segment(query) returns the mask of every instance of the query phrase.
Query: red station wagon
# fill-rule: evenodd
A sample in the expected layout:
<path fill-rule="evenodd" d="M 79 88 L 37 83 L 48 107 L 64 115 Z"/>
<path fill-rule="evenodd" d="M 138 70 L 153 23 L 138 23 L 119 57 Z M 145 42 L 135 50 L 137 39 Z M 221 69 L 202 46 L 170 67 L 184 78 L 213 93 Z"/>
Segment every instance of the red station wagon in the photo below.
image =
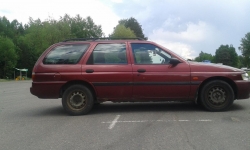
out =
<path fill-rule="evenodd" d="M 236 99 L 245 99 L 249 98 L 250 88 L 250 81 L 248 81 L 248 75 L 245 71 L 235 68 L 223 65 L 200 63 L 187 61 L 171 51 L 153 42 L 140 39 L 121 39 L 117 40 L 105 38 L 106 39 L 72 39 L 52 45 L 40 56 L 33 69 L 32 76 L 33 81 L 30 90 L 32 94 L 40 98 L 55 99 L 62 98 L 62 104 L 65 111 L 71 115 L 80 115 L 88 113 L 96 102 L 96 104 L 106 101 L 119 102 L 172 101 L 194 101 L 200 104 L 210 111 L 222 111 L 228 109 Z"/>

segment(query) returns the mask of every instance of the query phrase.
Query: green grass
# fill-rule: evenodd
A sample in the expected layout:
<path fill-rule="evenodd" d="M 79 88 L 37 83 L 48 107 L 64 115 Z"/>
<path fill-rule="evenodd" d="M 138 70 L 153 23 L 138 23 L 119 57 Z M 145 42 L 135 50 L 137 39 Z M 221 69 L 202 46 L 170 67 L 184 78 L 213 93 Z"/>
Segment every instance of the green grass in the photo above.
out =
<path fill-rule="evenodd" d="M 14 80 L 6 79 L 0 79 L 0 83 L 1 82 L 13 81 Z"/>

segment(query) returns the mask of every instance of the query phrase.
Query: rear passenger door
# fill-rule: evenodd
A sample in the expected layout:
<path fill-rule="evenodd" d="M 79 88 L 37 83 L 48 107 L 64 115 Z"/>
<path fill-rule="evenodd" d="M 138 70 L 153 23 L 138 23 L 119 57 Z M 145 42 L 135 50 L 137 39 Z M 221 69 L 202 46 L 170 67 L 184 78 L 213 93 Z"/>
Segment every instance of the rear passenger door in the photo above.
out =
<path fill-rule="evenodd" d="M 109 99 L 116 100 L 129 100 L 132 96 L 132 69 L 130 61 L 127 56 L 129 56 L 129 52 L 127 50 L 127 46 L 125 42 L 123 43 L 100 43 L 96 44 L 91 52 L 85 65 L 82 65 L 82 74 L 83 78 L 92 84 L 97 92 L 97 98 L 104 101 Z"/>

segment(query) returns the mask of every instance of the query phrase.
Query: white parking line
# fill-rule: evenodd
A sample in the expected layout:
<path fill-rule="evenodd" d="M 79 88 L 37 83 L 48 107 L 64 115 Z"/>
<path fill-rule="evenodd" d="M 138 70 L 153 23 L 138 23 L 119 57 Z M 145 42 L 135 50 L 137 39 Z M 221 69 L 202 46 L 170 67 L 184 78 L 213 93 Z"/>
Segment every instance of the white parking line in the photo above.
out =
<path fill-rule="evenodd" d="M 193 121 L 198 122 L 211 122 L 214 120 L 207 119 L 191 120 L 139 120 L 123 121 L 118 121 L 118 120 L 120 116 L 121 115 L 117 115 L 115 119 L 111 122 L 110 121 L 106 122 L 101 122 L 104 123 L 110 124 L 109 129 L 112 129 L 116 124 L 117 123 L 138 123 L 153 122 L 189 122 Z"/>
<path fill-rule="evenodd" d="M 112 129 L 115 125 L 116 124 L 118 119 L 119 119 L 120 115 L 117 115 L 113 121 L 111 123 L 109 127 L 109 129 Z"/>
<path fill-rule="evenodd" d="M 187 122 L 191 120 L 189 120 L 177 120 L 180 122 Z"/>
<path fill-rule="evenodd" d="M 213 121 L 208 119 L 206 120 L 198 120 L 196 121 L 204 122 L 208 122 Z"/>

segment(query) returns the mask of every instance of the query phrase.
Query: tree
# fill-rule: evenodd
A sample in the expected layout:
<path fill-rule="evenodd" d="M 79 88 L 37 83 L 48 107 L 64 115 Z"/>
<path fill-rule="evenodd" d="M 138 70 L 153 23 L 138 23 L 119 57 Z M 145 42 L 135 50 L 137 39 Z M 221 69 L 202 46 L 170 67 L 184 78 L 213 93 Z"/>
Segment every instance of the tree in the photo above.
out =
<path fill-rule="evenodd" d="M 247 65 L 245 58 L 241 55 L 239 55 L 238 58 L 238 67 L 240 68 L 248 66 Z"/>
<path fill-rule="evenodd" d="M 95 38 L 102 37 L 103 35 L 102 29 L 100 25 L 95 25 L 92 18 L 88 16 L 86 19 L 83 19 L 79 14 L 75 16 L 77 17 L 71 18 L 70 24 L 69 24 L 71 28 L 71 33 L 77 38 Z M 66 15 L 65 17 L 67 17 Z"/>
<path fill-rule="evenodd" d="M 11 29 L 9 20 L 5 17 L 0 17 L 0 35 L 7 37 L 12 38 L 14 33 L 13 32 Z"/>
<path fill-rule="evenodd" d="M 0 35 L 7 37 L 13 40 L 14 42 L 17 38 L 17 37 L 24 34 L 24 29 L 22 23 L 20 23 L 16 20 L 14 20 L 11 22 L 5 17 L 0 17 Z"/>
<path fill-rule="evenodd" d="M 31 72 L 34 65 L 39 56 L 51 45 L 58 42 L 62 41 L 66 39 L 75 38 L 98 38 L 103 36 L 103 34 L 101 26 L 95 24 L 91 17 L 83 18 L 79 15 L 74 16 L 76 17 L 71 17 L 66 14 L 62 17 L 61 16 L 59 21 L 52 18 L 49 18 L 42 22 L 39 18 L 37 19 L 29 18 L 29 23 L 24 25 L 16 20 L 10 21 L 5 17 L 0 17 L 0 38 L 1 36 L 0 47 L 1 57 L 0 64 L 0 77 L 4 77 L 9 76 L 8 71 L 7 66 L 14 66 L 20 68 L 29 68 L 28 76 L 31 76 Z M 7 56 L 12 53 L 14 55 Z M 3 42 L 2 39 L 7 42 Z M 8 64 L 10 60 L 11 64 Z"/>
<path fill-rule="evenodd" d="M 135 18 L 132 17 L 128 19 L 123 19 L 119 21 L 119 25 L 123 25 L 127 28 L 131 29 L 133 31 L 136 36 L 137 37 L 145 39 L 147 39 L 143 33 L 141 26 Z"/>
<path fill-rule="evenodd" d="M 112 38 L 136 38 L 136 36 L 132 30 L 128 28 L 127 29 L 124 25 L 120 25 L 120 24 L 116 26 L 113 32 L 110 36 Z"/>
<path fill-rule="evenodd" d="M 80 15 L 76 15 L 76 17 L 71 18 L 70 16 L 66 14 L 63 18 L 62 16 L 59 21 L 52 19 L 54 18 L 50 18 L 42 23 L 40 19 L 34 20 L 31 17 L 30 19 L 27 30 L 27 34 L 25 36 L 25 42 L 26 40 L 29 44 L 29 48 L 30 47 L 35 50 L 35 53 L 37 57 L 38 58 L 41 53 L 51 45 L 58 42 L 71 38 L 89 38 L 102 37 L 103 33 L 101 27 L 101 26 L 96 25 L 90 17 L 83 19 Z"/>
<path fill-rule="evenodd" d="M 240 52 L 241 51 L 244 58 L 243 57 L 246 67 L 249 67 L 250 61 L 250 32 L 246 34 L 244 38 L 241 39 L 241 44 L 239 48 Z"/>
<path fill-rule="evenodd" d="M 0 68 L 0 78 L 11 78 L 12 72 L 14 67 L 15 67 L 17 60 L 17 55 L 15 50 L 15 46 L 11 39 L 4 37 L 0 36 Z"/>
<path fill-rule="evenodd" d="M 212 54 L 205 53 L 201 51 L 198 57 L 195 58 L 195 61 L 200 62 L 204 61 L 205 60 L 211 60 L 209 61 L 214 62 L 214 56 L 210 55 Z"/>
<path fill-rule="evenodd" d="M 35 50 L 30 46 L 30 42 L 28 40 L 25 36 L 20 36 L 17 40 L 16 47 L 17 45 L 17 51 L 16 51 L 18 56 L 17 65 L 16 63 L 16 68 L 20 68 L 21 69 L 23 68 L 28 69 L 28 73 L 27 71 L 28 76 L 30 76 L 32 72 L 33 66 L 34 68 L 34 63 L 37 61 L 38 55 L 36 55 Z"/>
<path fill-rule="evenodd" d="M 232 45 L 228 46 L 230 45 L 222 45 L 216 50 L 215 59 L 216 63 L 223 63 L 225 65 L 236 67 L 238 67 L 238 56 L 236 52 L 234 47 Z"/>

